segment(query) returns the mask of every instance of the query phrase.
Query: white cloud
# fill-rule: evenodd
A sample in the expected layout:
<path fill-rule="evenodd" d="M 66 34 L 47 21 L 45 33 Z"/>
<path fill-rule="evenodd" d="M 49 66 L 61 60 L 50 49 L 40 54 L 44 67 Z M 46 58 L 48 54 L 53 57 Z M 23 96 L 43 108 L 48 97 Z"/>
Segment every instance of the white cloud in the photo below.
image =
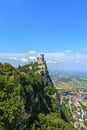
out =
<path fill-rule="evenodd" d="M 66 68 L 64 69 L 69 68 L 82 68 L 86 69 L 87 67 L 87 52 L 86 54 L 75 52 L 74 52 L 71 50 L 66 50 L 63 52 L 56 52 L 48 53 L 44 53 L 47 64 L 53 67 L 53 69 L 55 65 L 55 68 Z M 16 63 L 16 64 L 20 62 L 21 65 L 22 61 L 24 63 L 28 63 L 30 61 L 35 61 L 37 56 L 39 56 L 40 52 L 36 52 L 31 50 L 31 51 L 23 53 L 1 53 L 0 56 L 0 61 L 6 62 L 5 61 L 11 62 L 9 61 L 14 61 L 13 63 L 17 62 Z"/>
<path fill-rule="evenodd" d="M 29 59 L 32 60 L 36 60 L 36 56 L 29 56 Z"/>
<path fill-rule="evenodd" d="M 37 53 L 33 50 L 31 50 L 27 53 L 30 54 L 35 54 Z"/>
<path fill-rule="evenodd" d="M 60 64 L 58 63 L 63 63 L 63 60 L 59 59 L 55 59 L 51 60 L 47 60 L 47 63 L 58 64 L 56 63 Z"/>
<path fill-rule="evenodd" d="M 9 57 L 10 60 L 18 60 L 17 57 Z"/>
<path fill-rule="evenodd" d="M 66 62 L 67 60 L 67 62 L 74 61 L 78 61 L 76 60 L 81 61 L 85 60 L 83 61 L 87 60 L 87 54 L 75 53 L 70 51 L 69 53 L 69 50 L 67 54 L 65 50 L 64 52 L 54 53 L 45 53 L 46 59 L 54 60 L 58 60 L 62 62 Z"/>
<path fill-rule="evenodd" d="M 60 63 L 63 63 L 63 60 L 60 60 Z"/>
<path fill-rule="evenodd" d="M 55 62 L 53 63 L 67 62 L 68 63 L 73 61 L 74 63 L 80 61 L 85 61 L 83 62 L 87 61 L 87 54 L 75 53 L 70 50 L 67 50 L 63 52 L 58 52 L 48 53 L 44 53 L 45 57 L 45 58 L 47 61 L 47 62 L 51 63 Z M 40 53 L 39 51 L 39 53 L 34 51 L 30 51 L 27 53 L 1 53 L 0 55 L 0 59 L 3 58 L 3 59 L 7 59 L 7 58 L 11 60 L 17 60 L 24 59 L 24 57 L 27 62 L 28 58 L 30 60 L 35 60 L 36 58 Z"/>
<path fill-rule="evenodd" d="M 55 60 L 56 61 L 52 60 L 48 60 L 47 63 L 51 63 L 54 64 L 59 63 Z"/>
<path fill-rule="evenodd" d="M 28 59 L 26 58 L 21 58 L 20 61 L 26 63 L 24 62 L 28 62 Z"/>
<path fill-rule="evenodd" d="M 76 60 L 75 63 L 78 64 L 79 62 L 79 60 Z"/>
<path fill-rule="evenodd" d="M 0 53 L 0 60 L 4 59 L 2 60 L 4 61 L 8 61 L 6 60 L 15 61 L 18 62 L 16 61 L 23 62 L 24 63 L 29 61 L 30 60 L 35 60 L 36 58 L 36 54 L 37 56 L 36 52 L 31 50 L 31 51 L 23 53 Z"/>
<path fill-rule="evenodd" d="M 74 51 L 70 50 L 66 50 L 63 52 L 68 53 L 72 53 Z"/>

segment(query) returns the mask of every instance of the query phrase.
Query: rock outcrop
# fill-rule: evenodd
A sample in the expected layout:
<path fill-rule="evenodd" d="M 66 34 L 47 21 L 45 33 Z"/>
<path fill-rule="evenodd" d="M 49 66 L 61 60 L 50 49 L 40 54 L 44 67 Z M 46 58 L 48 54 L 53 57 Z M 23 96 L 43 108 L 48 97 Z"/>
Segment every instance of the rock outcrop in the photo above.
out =
<path fill-rule="evenodd" d="M 47 66 L 46 62 L 44 58 L 44 54 L 40 54 L 40 57 L 38 57 L 36 63 L 37 61 L 39 70 L 38 71 L 41 75 L 44 80 L 44 85 L 48 86 L 47 85 L 53 86 L 52 80 L 51 80 Z"/>

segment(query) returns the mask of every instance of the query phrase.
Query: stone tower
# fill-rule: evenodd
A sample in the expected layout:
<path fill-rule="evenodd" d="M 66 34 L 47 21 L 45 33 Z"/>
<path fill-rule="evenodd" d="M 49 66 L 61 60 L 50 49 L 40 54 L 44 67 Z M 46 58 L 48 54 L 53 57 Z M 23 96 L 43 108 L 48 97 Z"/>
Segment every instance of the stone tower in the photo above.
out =
<path fill-rule="evenodd" d="M 38 73 L 40 73 L 44 81 L 44 85 L 49 85 L 53 86 L 53 84 L 49 74 L 49 71 L 48 71 L 46 62 L 44 58 L 44 54 L 40 54 L 40 57 L 37 57 L 38 69 L 39 67 Z"/>
<path fill-rule="evenodd" d="M 38 56 L 37 59 L 38 64 L 44 64 L 45 62 L 44 58 L 44 54 L 40 54 L 40 59 Z"/>
<path fill-rule="evenodd" d="M 44 54 L 40 54 L 40 59 L 43 63 L 44 61 Z"/>

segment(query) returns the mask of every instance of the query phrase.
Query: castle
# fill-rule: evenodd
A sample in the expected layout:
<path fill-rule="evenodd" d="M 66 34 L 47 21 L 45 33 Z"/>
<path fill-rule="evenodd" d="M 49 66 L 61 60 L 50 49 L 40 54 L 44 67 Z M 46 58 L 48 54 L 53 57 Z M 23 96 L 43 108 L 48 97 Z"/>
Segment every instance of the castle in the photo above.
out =
<path fill-rule="evenodd" d="M 37 57 L 38 68 L 39 66 L 40 70 L 37 72 L 41 73 L 42 76 L 45 82 L 45 85 L 50 84 L 52 87 L 53 85 L 53 84 L 50 77 L 49 72 L 47 68 L 47 66 L 46 62 L 44 58 L 44 54 L 40 54 L 40 57 Z"/>
<path fill-rule="evenodd" d="M 40 59 L 38 56 L 37 59 L 37 63 L 39 64 L 43 64 L 47 62 L 44 60 L 44 54 L 40 54 Z"/>
<path fill-rule="evenodd" d="M 37 57 L 37 59 L 38 67 L 41 69 L 39 70 L 45 73 L 48 73 L 46 62 L 44 58 L 44 54 L 40 54 L 40 57 Z"/>
<path fill-rule="evenodd" d="M 35 62 L 32 62 L 29 64 L 33 65 L 31 64 L 35 65 L 33 64 L 36 63 L 38 64 L 38 67 L 37 72 L 40 74 L 44 81 L 45 86 L 46 85 L 50 84 L 49 85 L 53 86 L 53 84 L 50 77 L 49 72 L 47 68 L 47 66 L 46 62 L 44 58 L 44 54 L 40 54 L 40 57 L 37 57 L 37 61 Z M 32 66 L 31 66 L 28 68 L 32 69 Z"/>

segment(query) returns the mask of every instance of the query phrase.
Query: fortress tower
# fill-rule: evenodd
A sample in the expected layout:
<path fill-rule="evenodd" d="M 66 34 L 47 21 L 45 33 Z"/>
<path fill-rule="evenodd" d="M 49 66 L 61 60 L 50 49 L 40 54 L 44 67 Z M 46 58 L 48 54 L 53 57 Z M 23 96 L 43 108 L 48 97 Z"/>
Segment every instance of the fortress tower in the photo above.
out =
<path fill-rule="evenodd" d="M 35 63 L 38 63 L 36 67 L 38 68 L 36 69 L 37 71 L 43 79 L 44 83 L 44 85 L 49 85 L 53 86 L 53 84 L 49 74 L 49 71 L 48 71 L 46 62 L 44 58 L 44 54 L 40 54 L 40 55 L 41 56 L 37 57 L 37 61 Z M 29 68 L 32 70 L 34 68 L 32 66 L 34 65 L 34 62 L 31 62 L 31 64 Z"/>
<path fill-rule="evenodd" d="M 40 54 L 40 59 L 38 56 L 37 59 L 38 64 L 44 64 L 45 62 L 44 58 L 44 54 Z"/>
<path fill-rule="evenodd" d="M 38 74 L 39 72 L 42 77 L 44 81 L 44 84 L 46 85 L 50 84 L 49 85 L 53 86 L 52 80 L 51 79 L 49 75 L 49 71 L 48 71 L 46 62 L 44 58 L 44 54 L 40 54 L 40 57 L 37 57 L 38 69 L 39 67 Z"/>
<path fill-rule="evenodd" d="M 40 60 L 44 62 L 44 54 L 40 54 Z"/>

